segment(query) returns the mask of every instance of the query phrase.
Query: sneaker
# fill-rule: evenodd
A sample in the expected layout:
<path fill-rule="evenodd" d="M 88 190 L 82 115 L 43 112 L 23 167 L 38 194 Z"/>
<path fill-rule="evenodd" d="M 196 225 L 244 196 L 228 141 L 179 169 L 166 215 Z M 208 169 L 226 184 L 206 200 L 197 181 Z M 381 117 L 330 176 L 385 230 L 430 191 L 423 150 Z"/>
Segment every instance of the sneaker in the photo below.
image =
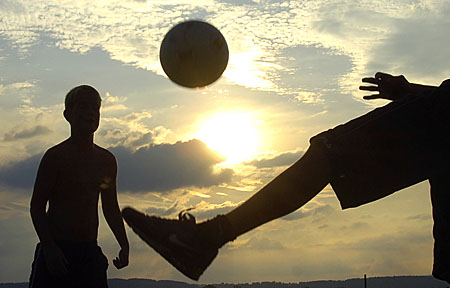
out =
<path fill-rule="evenodd" d="M 188 213 L 180 212 L 178 220 L 161 218 L 159 217 L 146 215 L 132 208 L 128 207 L 122 210 L 123 217 L 127 223 L 137 235 L 184 275 L 194 280 L 198 280 L 201 275 L 214 259 L 218 253 L 218 247 L 207 245 L 202 245 L 199 240 L 198 225 L 196 224 L 195 217 Z"/>

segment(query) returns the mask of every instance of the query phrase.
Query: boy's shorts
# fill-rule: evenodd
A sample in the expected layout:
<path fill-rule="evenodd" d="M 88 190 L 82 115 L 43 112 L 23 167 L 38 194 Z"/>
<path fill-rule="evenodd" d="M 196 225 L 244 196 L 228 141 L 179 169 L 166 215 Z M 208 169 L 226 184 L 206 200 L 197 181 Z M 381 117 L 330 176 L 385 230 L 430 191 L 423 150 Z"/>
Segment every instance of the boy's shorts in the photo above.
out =
<path fill-rule="evenodd" d="M 34 261 L 33 261 L 29 287 L 32 288 L 44 287 L 48 288 L 57 287 L 77 288 L 81 287 L 92 288 L 108 288 L 107 277 L 107 273 L 108 261 L 101 249 L 97 244 L 97 241 L 90 241 L 88 242 L 58 242 L 57 244 L 62 250 L 68 262 L 67 268 L 68 272 L 64 277 L 55 276 L 48 271 L 44 254 L 40 243 L 38 243 L 35 252 Z"/>
<path fill-rule="evenodd" d="M 338 198 L 343 209 L 358 206 L 379 199 L 399 190 L 428 179 L 442 167 L 443 161 L 448 161 L 450 142 L 450 123 L 449 119 L 450 109 L 450 83 L 448 79 L 430 95 L 412 96 L 400 101 L 392 102 L 344 124 L 319 134 L 310 139 L 311 145 L 318 145 L 327 157 L 332 171 L 332 179 L 330 183 Z"/>

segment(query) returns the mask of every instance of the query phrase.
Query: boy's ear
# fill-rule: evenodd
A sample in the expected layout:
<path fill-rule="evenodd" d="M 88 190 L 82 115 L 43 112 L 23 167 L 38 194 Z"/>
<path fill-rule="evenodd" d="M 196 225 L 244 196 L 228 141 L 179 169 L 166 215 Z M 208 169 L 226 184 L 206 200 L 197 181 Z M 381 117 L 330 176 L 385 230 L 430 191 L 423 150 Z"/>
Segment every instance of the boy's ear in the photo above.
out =
<path fill-rule="evenodd" d="M 65 119 L 70 123 L 71 121 L 70 122 L 71 118 L 70 120 L 70 114 L 68 110 L 64 110 L 63 113 Z"/>

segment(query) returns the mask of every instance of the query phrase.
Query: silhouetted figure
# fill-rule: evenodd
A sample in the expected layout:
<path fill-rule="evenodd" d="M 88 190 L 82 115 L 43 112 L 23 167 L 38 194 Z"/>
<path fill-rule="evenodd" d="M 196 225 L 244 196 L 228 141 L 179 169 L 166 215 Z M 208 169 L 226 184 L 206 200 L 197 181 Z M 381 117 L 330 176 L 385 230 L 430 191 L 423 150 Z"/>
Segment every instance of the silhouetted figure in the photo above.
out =
<path fill-rule="evenodd" d="M 40 242 L 36 248 L 30 279 L 30 287 L 78 287 L 108 287 L 106 270 L 108 266 L 108 261 L 97 244 L 98 228 L 98 201 L 100 196 L 104 215 L 121 248 L 118 257 L 112 261 L 116 268 L 120 269 L 128 265 L 129 245 L 118 203 L 116 187 L 117 165 L 115 157 L 109 151 L 94 144 L 94 133 L 99 126 L 101 99 L 99 93 L 92 87 L 84 85 L 73 88 L 66 96 L 64 116 L 71 126 L 71 137 L 46 151 L 40 163 L 31 201 L 31 217 Z"/>
<path fill-rule="evenodd" d="M 179 220 L 172 220 L 151 216 L 147 216 L 131 208 L 125 208 L 122 213 L 126 221 L 138 235 L 180 271 L 190 278 L 197 280 L 217 254 L 219 248 L 236 237 L 272 220 L 288 214 L 300 208 L 318 194 L 327 184 L 331 184 L 343 209 L 359 206 L 379 199 L 401 189 L 427 179 L 431 182 L 431 196 L 433 208 L 434 229 L 433 233 L 435 241 L 433 274 L 436 278 L 450 281 L 450 198 L 448 191 L 450 184 L 450 109 L 450 80 L 445 81 L 438 87 L 410 83 L 402 76 L 394 76 L 378 72 L 374 77 L 365 78 L 361 81 L 374 85 L 360 86 L 361 90 L 379 92 L 364 99 L 389 99 L 393 102 L 346 123 L 312 137 L 309 148 L 300 159 L 241 205 L 225 215 L 220 215 L 213 219 L 197 224 L 193 215 L 180 213 Z"/>

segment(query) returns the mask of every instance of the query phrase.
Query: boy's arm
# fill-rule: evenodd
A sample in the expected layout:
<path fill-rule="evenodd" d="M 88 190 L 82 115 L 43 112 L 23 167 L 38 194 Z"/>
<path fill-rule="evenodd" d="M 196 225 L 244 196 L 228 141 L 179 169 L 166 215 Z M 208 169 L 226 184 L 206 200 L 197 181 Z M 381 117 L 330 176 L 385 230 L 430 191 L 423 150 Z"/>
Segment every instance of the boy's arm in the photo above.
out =
<path fill-rule="evenodd" d="M 40 244 L 43 250 L 46 260 L 47 267 L 52 274 L 67 274 L 67 261 L 59 247 L 55 243 L 51 235 L 49 227 L 48 218 L 46 211 L 47 203 L 56 181 L 57 166 L 54 157 L 47 151 L 44 155 L 40 163 L 37 174 L 30 205 L 30 212 L 33 224 L 37 234 L 40 240 Z"/>
<path fill-rule="evenodd" d="M 103 179 L 103 183 L 101 185 L 101 197 L 103 214 L 110 228 L 118 242 L 121 248 L 121 249 L 117 258 L 113 260 L 113 263 L 117 269 L 120 269 L 127 266 L 129 261 L 129 245 L 123 221 L 117 198 L 116 177 L 117 179 L 117 163 L 115 157 L 111 154 L 108 155 L 107 166 L 108 174 L 107 178 Z"/>

